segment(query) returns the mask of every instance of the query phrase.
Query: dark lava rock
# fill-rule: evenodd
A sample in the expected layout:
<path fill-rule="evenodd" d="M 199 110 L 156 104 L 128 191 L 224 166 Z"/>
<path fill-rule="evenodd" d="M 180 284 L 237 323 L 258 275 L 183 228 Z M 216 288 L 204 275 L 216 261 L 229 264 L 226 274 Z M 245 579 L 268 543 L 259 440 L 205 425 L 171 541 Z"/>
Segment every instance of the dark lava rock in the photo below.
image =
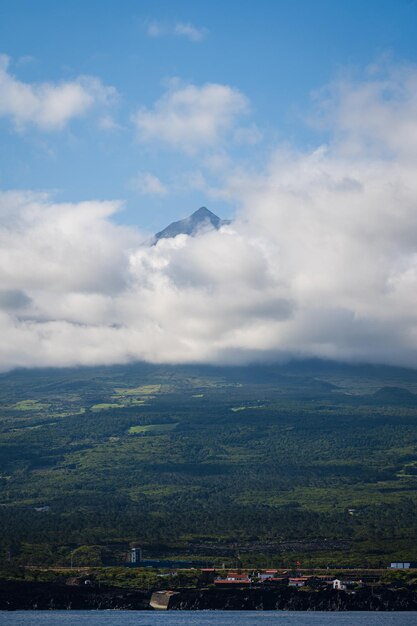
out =
<path fill-rule="evenodd" d="M 354 593 L 347 593 L 331 589 L 317 591 L 299 590 L 291 588 L 275 589 L 236 589 L 232 590 L 226 589 L 185 590 L 173 597 L 169 605 L 169 610 L 279 610 L 310 611 L 398 611 L 417 610 L 417 593 L 407 589 L 393 591 L 383 587 L 360 589 Z"/>
<path fill-rule="evenodd" d="M 107 587 L 71 586 L 52 583 L 42 583 L 18 581 L 0 582 L 0 610 L 45 610 L 56 609 L 63 610 L 116 609 L 149 610 L 150 592 Z"/>

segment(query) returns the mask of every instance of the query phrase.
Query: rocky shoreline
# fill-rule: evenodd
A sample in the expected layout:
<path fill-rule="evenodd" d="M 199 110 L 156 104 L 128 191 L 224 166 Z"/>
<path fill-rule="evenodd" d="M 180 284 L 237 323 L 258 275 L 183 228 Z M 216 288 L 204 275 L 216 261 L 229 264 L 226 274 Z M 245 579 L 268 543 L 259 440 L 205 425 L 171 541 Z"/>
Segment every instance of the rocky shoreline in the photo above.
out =
<path fill-rule="evenodd" d="M 130 590 L 109 587 L 72 586 L 54 583 L 18 581 L 14 582 L 0 582 L 0 610 L 106 610 L 110 609 L 129 610 L 149 610 L 149 604 L 151 595 L 150 591 Z"/>
<path fill-rule="evenodd" d="M 254 589 L 218 590 L 214 589 L 198 590 L 185 590 L 171 598 L 168 610 L 205 610 L 209 609 L 226 610 L 276 610 L 299 611 L 406 611 L 417 610 L 417 594 L 407 589 L 394 591 L 383 587 L 371 589 L 367 588 L 359 590 L 352 594 L 341 591 L 329 590 L 307 591 L 288 588 L 276 589 Z"/>
<path fill-rule="evenodd" d="M 359 589 L 354 594 L 341 591 L 330 590 L 308 591 L 289 588 L 271 589 L 214 589 L 210 588 L 198 589 L 180 589 L 171 597 L 167 606 L 167 610 L 271 610 L 306 611 L 417 611 L 417 593 L 409 589 L 390 589 L 384 586 Z M 40 583 L 20 581 L 0 582 L 0 610 L 106 610 L 110 609 L 127 610 L 151 610 L 150 603 L 152 590 L 136 590 L 107 587 L 70 586 L 56 583 Z"/>

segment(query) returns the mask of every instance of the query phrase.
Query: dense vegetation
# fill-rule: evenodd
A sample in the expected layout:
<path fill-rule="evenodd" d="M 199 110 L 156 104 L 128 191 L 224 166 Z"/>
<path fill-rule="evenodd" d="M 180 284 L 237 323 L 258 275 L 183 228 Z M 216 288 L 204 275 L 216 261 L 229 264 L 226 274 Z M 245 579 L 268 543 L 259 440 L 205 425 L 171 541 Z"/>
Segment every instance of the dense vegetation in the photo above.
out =
<path fill-rule="evenodd" d="M 390 560 L 416 560 L 417 506 L 417 372 L 393 368 L 339 365 L 323 361 L 285 365 L 219 368 L 196 366 L 169 367 L 140 364 L 122 367 L 57 370 L 17 371 L 0 376 L 0 557 L 7 564 L 101 565 L 121 563 L 131 542 L 137 542 L 145 548 L 145 556 L 170 556 L 256 564 L 286 564 L 302 558 L 303 563 L 384 565 Z"/>

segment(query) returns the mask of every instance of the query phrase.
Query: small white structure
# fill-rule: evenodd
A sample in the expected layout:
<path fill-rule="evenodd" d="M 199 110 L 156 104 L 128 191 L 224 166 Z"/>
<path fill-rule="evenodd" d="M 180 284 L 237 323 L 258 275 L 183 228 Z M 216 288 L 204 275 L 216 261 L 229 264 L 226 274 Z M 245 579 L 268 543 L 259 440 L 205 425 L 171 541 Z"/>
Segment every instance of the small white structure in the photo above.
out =
<path fill-rule="evenodd" d="M 136 564 L 142 561 L 142 551 L 140 547 L 133 547 L 135 548 L 131 548 L 130 555 L 130 563 L 132 564 Z"/>
<path fill-rule="evenodd" d="M 347 584 L 339 579 L 334 579 L 333 582 L 333 589 L 341 591 L 345 591 L 347 588 Z"/>

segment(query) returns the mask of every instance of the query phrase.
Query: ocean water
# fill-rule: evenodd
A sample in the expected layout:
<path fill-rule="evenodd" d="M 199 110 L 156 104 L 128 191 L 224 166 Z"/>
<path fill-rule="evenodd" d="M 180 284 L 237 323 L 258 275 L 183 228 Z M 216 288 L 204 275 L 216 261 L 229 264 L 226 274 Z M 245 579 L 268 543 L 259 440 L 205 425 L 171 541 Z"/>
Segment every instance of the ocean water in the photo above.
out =
<path fill-rule="evenodd" d="M 231 611 L 158 612 L 146 611 L 20 611 L 10 612 L 0 611 L 0 625 L 11 626 L 171 626 L 309 626 L 417 626 L 417 612 L 391 612 L 383 613 L 361 612 L 342 612 L 338 613 L 324 612 L 287 612 L 275 611 L 271 612 Z"/>

